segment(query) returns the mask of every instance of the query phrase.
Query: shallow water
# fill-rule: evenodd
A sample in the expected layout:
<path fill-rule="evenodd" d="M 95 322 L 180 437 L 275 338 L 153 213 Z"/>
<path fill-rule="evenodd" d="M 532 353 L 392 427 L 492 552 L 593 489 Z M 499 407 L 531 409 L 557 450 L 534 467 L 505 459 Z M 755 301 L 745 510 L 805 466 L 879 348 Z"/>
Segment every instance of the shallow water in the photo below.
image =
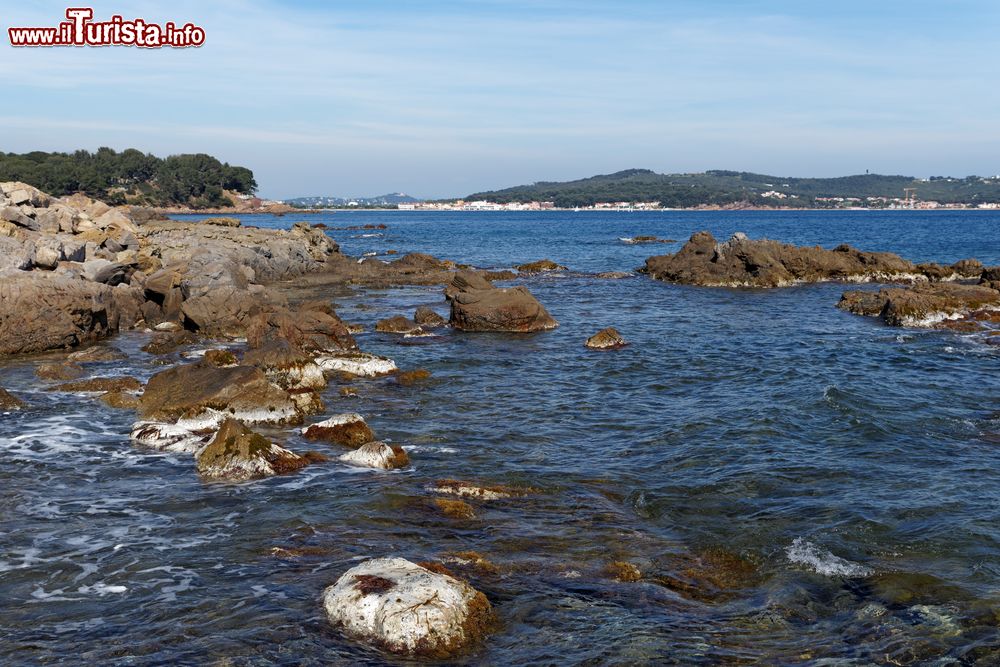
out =
<path fill-rule="evenodd" d="M 694 230 L 709 229 L 721 240 L 734 231 L 799 243 L 895 251 L 912 260 L 950 262 L 969 256 L 1000 264 L 1000 213 L 726 212 L 482 214 L 339 212 L 321 215 L 247 218 L 250 224 L 286 226 L 301 218 L 335 227 L 386 223 L 388 230 L 330 230 L 348 254 L 418 251 L 494 269 L 548 256 L 572 271 L 522 280 L 562 325 L 555 331 L 532 335 L 457 334 L 406 340 L 371 332 L 357 336 L 362 349 L 392 356 L 403 369 L 428 368 L 433 379 L 407 388 L 386 379 L 354 381 L 360 398 L 341 398 L 336 380 L 326 393 L 327 413 L 361 411 L 380 437 L 407 446 L 414 465 L 396 473 L 352 470 L 332 461 L 294 475 L 234 486 L 199 482 L 189 457 L 138 450 L 127 441 L 133 414 L 109 409 L 89 396 L 48 393 L 32 371 L 47 358 L 15 360 L 0 367 L 0 384 L 32 404 L 32 410 L 0 417 L 0 598 L 0 660 L 5 664 L 380 664 L 392 659 L 343 638 L 325 622 L 319 596 L 349 566 L 364 558 L 396 554 L 419 562 L 473 549 L 500 566 L 499 575 L 455 568 L 489 596 L 503 623 L 495 636 L 459 662 L 501 664 L 885 664 L 996 664 L 1000 659 L 1000 350 L 977 337 L 944 332 L 892 329 L 834 308 L 844 285 L 822 284 L 769 291 L 705 289 L 662 284 L 640 276 L 610 281 L 581 274 L 633 270 L 648 256 L 676 250 L 681 244 L 627 246 L 616 239 L 648 233 L 684 241 Z M 445 477 L 530 485 L 541 492 L 522 499 L 476 504 L 478 519 L 456 522 L 428 507 L 428 484 Z M 329 294 L 344 320 L 365 324 L 427 304 L 447 314 L 439 288 L 410 287 L 384 290 L 338 289 Z M 132 332 L 109 343 L 129 353 L 129 361 L 94 364 L 93 375 L 130 374 L 144 379 L 163 367 L 139 349 L 147 337 Z M 581 346 L 587 335 L 613 324 L 632 344 L 621 351 L 591 352 Z M 640 583 L 615 583 L 602 573 L 607 562 L 629 560 L 644 573 Z M 279 429 L 291 449 L 315 448 Z"/>

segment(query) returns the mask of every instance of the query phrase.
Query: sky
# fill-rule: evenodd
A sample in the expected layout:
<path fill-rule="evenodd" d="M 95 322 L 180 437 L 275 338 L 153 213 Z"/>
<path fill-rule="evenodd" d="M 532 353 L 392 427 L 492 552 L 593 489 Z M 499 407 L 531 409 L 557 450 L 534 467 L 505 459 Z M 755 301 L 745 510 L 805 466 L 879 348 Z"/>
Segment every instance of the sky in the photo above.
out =
<path fill-rule="evenodd" d="M 201 152 L 253 169 L 263 197 L 370 196 L 399 191 L 422 197 L 445 198 L 543 180 L 567 180 L 637 167 L 668 173 L 729 169 L 792 176 L 834 176 L 866 172 L 927 176 L 1000 174 L 1000 42 L 1000 4 L 994 0 L 910 1 L 621 0 L 613 1 L 388 0 L 273 2 L 243 0 L 150 2 L 94 2 L 95 20 L 116 14 L 156 22 L 194 23 L 206 29 L 205 46 L 190 49 L 86 48 L 12 48 L 5 37 L 8 26 L 52 26 L 63 20 L 66 3 L 0 0 L 1 151 L 134 148 L 160 155 Z"/>

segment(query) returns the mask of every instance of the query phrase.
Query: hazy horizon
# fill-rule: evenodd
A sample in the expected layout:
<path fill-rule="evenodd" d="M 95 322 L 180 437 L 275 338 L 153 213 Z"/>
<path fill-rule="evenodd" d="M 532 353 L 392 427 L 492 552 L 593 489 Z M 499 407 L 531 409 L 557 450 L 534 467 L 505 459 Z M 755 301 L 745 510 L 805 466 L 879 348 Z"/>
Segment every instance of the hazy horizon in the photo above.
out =
<path fill-rule="evenodd" d="M 72 48 L 12 48 L 5 42 L 0 78 L 12 103 L 0 116 L 5 132 L 4 151 L 134 148 L 160 155 L 201 151 L 254 170 L 262 196 L 282 199 L 303 196 L 369 197 L 397 191 L 434 200 L 540 181 L 573 180 L 637 167 L 670 174 L 726 169 L 784 176 L 824 177 L 866 173 L 965 176 L 998 174 L 1000 139 L 991 125 L 1000 94 L 992 85 L 1000 7 L 983 1 L 863 3 L 851 0 L 826 8 L 785 1 L 722 2 L 513 2 L 484 1 L 285 3 L 229 0 L 207 6 L 186 0 L 167 7 L 127 0 L 94 8 L 97 21 L 115 14 L 158 22 L 194 22 L 207 30 L 206 45 L 198 49 Z M 46 1 L 5 7 L 3 27 L 57 25 L 68 5 Z"/>

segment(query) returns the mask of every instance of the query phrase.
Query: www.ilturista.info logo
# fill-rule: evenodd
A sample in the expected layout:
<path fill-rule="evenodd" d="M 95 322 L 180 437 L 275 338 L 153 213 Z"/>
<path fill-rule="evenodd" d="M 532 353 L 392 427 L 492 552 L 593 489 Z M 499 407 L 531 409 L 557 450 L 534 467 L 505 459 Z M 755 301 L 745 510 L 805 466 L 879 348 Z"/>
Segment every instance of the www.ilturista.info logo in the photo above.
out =
<path fill-rule="evenodd" d="M 126 20 L 120 15 L 113 15 L 109 21 L 93 22 L 93 8 L 68 8 L 65 13 L 67 20 L 54 27 L 9 27 L 8 32 L 10 44 L 15 47 L 94 46 L 133 46 L 147 48 L 171 47 L 175 48 L 198 47 L 205 43 L 205 29 L 191 23 L 178 27 L 173 21 L 161 25 L 140 19 Z"/>

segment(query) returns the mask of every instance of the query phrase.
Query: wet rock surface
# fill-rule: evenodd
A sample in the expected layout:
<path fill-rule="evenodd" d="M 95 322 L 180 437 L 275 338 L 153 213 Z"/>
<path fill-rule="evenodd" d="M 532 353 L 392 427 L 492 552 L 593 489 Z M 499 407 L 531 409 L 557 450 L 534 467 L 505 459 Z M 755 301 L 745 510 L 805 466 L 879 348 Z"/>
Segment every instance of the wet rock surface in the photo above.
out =
<path fill-rule="evenodd" d="M 496 288 L 487 280 L 478 275 L 463 271 L 457 274 L 446 290 L 446 296 L 451 305 L 450 325 L 456 329 L 473 332 L 534 332 L 557 328 L 558 323 L 525 287 Z"/>
<path fill-rule="evenodd" d="M 25 403 L 11 394 L 3 388 L 0 388 L 0 410 L 19 410 L 27 406 Z"/>
<path fill-rule="evenodd" d="M 515 267 L 520 273 L 530 275 L 558 271 L 564 271 L 568 268 L 548 259 L 543 259 L 537 261 L 519 265 Z"/>
<path fill-rule="evenodd" d="M 375 440 L 375 435 L 362 416 L 356 413 L 346 413 L 348 414 L 337 415 L 302 429 L 303 436 L 309 441 L 323 441 L 348 447 L 357 448 Z"/>
<path fill-rule="evenodd" d="M 461 580 L 431 570 L 401 558 L 381 558 L 365 562 L 347 571 L 324 594 L 324 605 L 331 623 L 353 638 L 393 653 L 442 659 L 451 657 L 480 641 L 489 633 L 494 622 L 493 611 L 486 597 Z"/>
<path fill-rule="evenodd" d="M 646 260 L 644 271 L 653 278 L 664 281 L 704 286 L 773 288 L 802 283 L 825 281 L 876 282 L 925 281 L 956 277 L 977 277 L 975 263 L 965 259 L 947 271 L 936 265 L 921 268 L 895 254 L 882 252 L 864 252 L 843 244 L 830 251 L 819 247 L 800 247 L 765 239 L 753 240 L 740 233 L 721 244 L 709 232 L 698 232 L 675 254 L 652 257 Z"/>
<path fill-rule="evenodd" d="M 401 468 L 409 465 L 409 458 L 403 447 L 396 445 L 391 445 L 381 442 L 369 442 L 339 457 L 339 460 L 354 466 L 374 468 L 387 470 Z"/>
<path fill-rule="evenodd" d="M 855 314 L 877 318 L 891 326 L 949 327 L 963 321 L 976 328 L 976 319 L 987 319 L 990 310 L 1000 311 L 1000 291 L 984 285 L 973 285 L 938 283 L 918 285 L 908 288 L 888 288 L 877 292 L 849 291 L 844 293 L 837 307 Z"/>
<path fill-rule="evenodd" d="M 620 348 L 626 346 L 627 343 L 616 329 L 612 327 L 608 327 L 587 339 L 584 345 L 589 348 L 602 350 Z"/>
<path fill-rule="evenodd" d="M 206 447 L 196 455 L 196 466 L 199 473 L 206 478 L 229 481 L 242 481 L 292 472 L 304 467 L 309 463 L 306 459 L 271 442 L 266 438 L 233 419 L 227 419 L 221 425 L 218 431 Z"/>

